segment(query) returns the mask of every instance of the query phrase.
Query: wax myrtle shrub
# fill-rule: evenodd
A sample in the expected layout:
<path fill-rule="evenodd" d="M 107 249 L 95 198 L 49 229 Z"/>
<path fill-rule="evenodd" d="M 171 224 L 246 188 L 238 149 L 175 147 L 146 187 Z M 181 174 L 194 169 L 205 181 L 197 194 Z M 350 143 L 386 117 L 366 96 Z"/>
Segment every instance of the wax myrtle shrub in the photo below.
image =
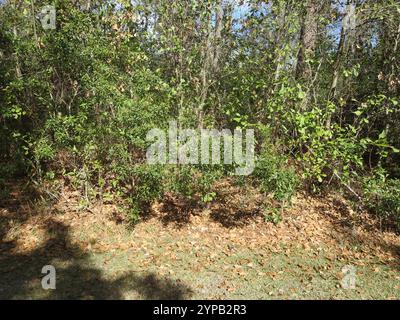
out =
<path fill-rule="evenodd" d="M 140 219 L 141 215 L 146 214 L 150 209 L 151 204 L 155 201 L 161 199 L 164 193 L 163 175 L 164 169 L 162 166 L 145 165 L 140 165 L 132 167 L 132 174 L 134 185 L 132 191 L 131 196 L 128 200 L 130 207 L 128 219 L 132 222 L 136 222 Z"/>
<path fill-rule="evenodd" d="M 293 164 L 290 163 L 289 158 L 280 151 L 282 147 L 277 143 L 272 143 L 271 134 L 271 127 L 263 125 L 257 125 L 258 139 L 258 152 L 256 157 L 255 168 L 252 178 L 253 184 L 264 196 L 264 198 L 260 205 L 262 207 L 265 220 L 277 224 L 281 222 L 283 217 L 282 214 L 284 210 L 290 207 L 293 196 L 296 194 L 299 183 L 299 177 L 296 173 Z"/>
<path fill-rule="evenodd" d="M 259 149 L 255 164 L 254 179 L 259 185 L 262 192 L 271 194 L 275 200 L 282 202 L 289 202 L 295 193 L 298 183 L 298 178 L 293 167 L 289 163 L 289 158 L 279 152 L 280 145 L 274 145 L 271 141 L 271 128 L 263 125 L 258 125 L 258 143 Z"/>
<path fill-rule="evenodd" d="M 147 144 L 145 139 L 148 131 L 154 128 L 162 128 L 168 115 L 168 87 L 157 74 L 149 69 L 146 56 L 136 45 L 133 39 L 114 39 L 111 35 L 95 34 L 87 40 L 91 42 L 88 50 L 86 46 L 78 49 L 77 53 L 86 55 L 86 59 L 76 59 L 74 63 L 86 61 L 88 65 L 81 77 L 76 83 L 78 93 L 72 105 L 65 110 L 54 115 L 46 123 L 46 132 L 52 136 L 59 150 L 63 150 L 70 155 L 71 160 L 67 162 L 68 167 L 63 169 L 72 173 L 70 176 L 81 185 L 87 198 L 96 197 L 106 189 L 125 199 L 129 206 L 130 217 L 136 221 L 138 208 L 146 205 L 157 192 L 156 188 L 159 175 L 157 169 L 144 167 L 139 164 L 144 163 Z M 95 191 L 87 193 L 87 188 Z M 74 22 L 71 27 L 77 27 Z M 75 28 L 71 32 L 76 33 Z"/>
<path fill-rule="evenodd" d="M 399 232 L 400 230 L 400 181 L 396 179 L 388 179 L 387 175 L 381 169 L 379 175 L 379 171 L 372 177 L 365 178 L 363 188 L 364 186 L 363 201 L 367 208 L 381 219 L 383 225 L 389 226 L 395 226 Z"/>
<path fill-rule="evenodd" d="M 66 183 L 81 191 L 87 201 L 95 199 L 106 188 L 132 196 L 130 189 L 134 176 L 144 183 L 141 191 L 145 200 L 149 197 L 146 187 L 152 187 L 150 178 L 134 166 L 144 161 L 146 132 L 161 125 L 168 114 L 169 102 L 169 87 L 161 79 L 157 72 L 151 71 L 146 54 L 139 47 L 135 39 L 127 36 L 116 37 L 107 13 L 113 9 L 107 5 L 99 7 L 100 13 L 86 12 L 65 1 L 58 1 L 57 6 L 57 30 L 46 32 L 38 28 L 35 37 L 32 32 L 14 34 L 2 33 L 1 39 L 10 44 L 9 63 L 2 65 L 1 81 L 2 85 L 1 114 L 5 126 L 1 126 L 2 142 L 2 170 L 10 166 L 16 167 L 17 161 L 10 160 L 20 159 L 22 169 L 36 182 L 42 182 L 44 178 L 52 180 L 55 176 L 64 178 Z M 12 21 L 6 19 L 5 23 L 26 23 L 26 16 L 13 10 Z"/>
<path fill-rule="evenodd" d="M 6 191 L 8 179 L 25 177 L 39 185 L 61 184 L 80 192 L 83 207 L 96 200 L 120 202 L 133 222 L 155 202 L 167 196 L 210 208 L 218 202 L 228 203 L 232 211 L 258 212 L 245 196 L 247 191 L 262 194 L 255 207 L 266 206 L 272 222 L 279 222 L 282 211 L 299 188 L 318 192 L 326 188 L 341 189 L 358 199 L 365 199 L 370 209 L 382 216 L 395 211 L 391 194 L 396 195 L 396 182 L 399 177 L 399 130 L 398 27 L 399 23 L 398 4 L 392 0 L 386 5 L 372 1 L 353 1 L 359 21 L 354 34 L 344 24 L 339 43 L 330 32 L 331 26 L 349 21 L 351 12 L 345 12 L 327 2 L 314 7 L 293 1 L 250 2 L 249 9 L 239 17 L 233 3 L 222 1 L 97 1 L 54 0 L 57 15 L 56 30 L 44 30 L 34 14 L 46 1 L 16 1 L 0 2 L 0 180 Z M 255 129 L 257 138 L 255 169 L 250 177 L 235 176 L 235 166 L 178 165 L 151 166 L 146 163 L 147 133 L 154 128 L 167 129 L 169 120 L 177 121 L 182 128 Z M 374 177 L 381 168 L 388 176 L 384 179 L 372 178 L 367 189 L 363 176 Z M 230 195 L 221 189 L 231 190 L 229 186 L 237 189 Z M 307 34 L 307 23 L 315 24 Z M 314 14 L 318 19 L 307 19 Z"/>
<path fill-rule="evenodd" d="M 129 168 L 129 174 L 132 179 L 132 188 L 126 203 L 130 209 L 128 218 L 132 222 L 138 222 L 143 215 L 151 213 L 151 205 L 158 201 L 168 198 L 178 203 L 184 203 L 188 208 L 197 209 L 201 208 L 206 204 L 214 201 L 217 197 L 215 183 L 225 176 L 221 168 L 209 166 L 205 167 L 203 166 L 159 165 L 138 164 Z"/>
<path fill-rule="evenodd" d="M 214 187 L 214 183 L 227 176 L 226 174 L 221 166 L 216 166 L 199 165 L 195 166 L 172 166 L 168 168 L 166 176 L 166 190 L 186 198 L 193 201 L 206 203 L 212 201 L 215 194 Z"/>

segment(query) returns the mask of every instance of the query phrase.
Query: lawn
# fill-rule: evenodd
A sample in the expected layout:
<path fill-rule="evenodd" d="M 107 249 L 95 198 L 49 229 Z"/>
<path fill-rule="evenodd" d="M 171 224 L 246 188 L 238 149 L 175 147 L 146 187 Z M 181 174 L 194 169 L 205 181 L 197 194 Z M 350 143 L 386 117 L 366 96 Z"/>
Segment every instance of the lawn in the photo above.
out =
<path fill-rule="evenodd" d="M 340 199 L 333 195 L 320 200 L 305 195 L 297 197 L 279 225 L 267 223 L 260 217 L 249 218 L 236 226 L 228 227 L 207 209 L 182 219 L 170 219 L 175 213 L 170 207 L 166 213 L 161 205 L 154 206 L 154 214 L 131 227 L 115 219 L 117 208 L 109 203 L 83 209 L 79 207 L 79 200 L 73 194 L 53 204 L 24 204 L 19 202 L 0 208 L 0 222 L 3 241 L 0 245 L 0 298 L 5 299 L 400 299 L 400 269 L 399 260 L 400 237 L 392 232 L 378 230 L 370 217 L 353 222 L 351 209 Z M 56 269 L 56 290 L 43 290 L 41 284 L 43 265 L 53 265 Z M 342 284 L 344 277 L 343 268 L 348 265 L 356 268 L 354 289 L 346 289 Z"/>

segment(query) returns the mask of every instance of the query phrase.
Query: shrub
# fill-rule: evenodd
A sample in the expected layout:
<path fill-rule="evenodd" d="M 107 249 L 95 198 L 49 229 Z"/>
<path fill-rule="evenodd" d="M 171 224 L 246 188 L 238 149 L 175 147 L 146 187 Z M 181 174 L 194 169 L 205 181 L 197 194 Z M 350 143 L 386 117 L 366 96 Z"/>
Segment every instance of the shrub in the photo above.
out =
<path fill-rule="evenodd" d="M 160 199 L 164 191 L 164 187 L 162 182 L 163 178 L 163 169 L 158 166 L 151 166 L 143 164 L 134 167 L 132 172 L 134 181 L 133 184 L 134 184 L 130 200 L 131 208 L 129 218 L 133 223 L 138 220 L 142 211 L 149 207 L 153 201 Z"/>
<path fill-rule="evenodd" d="M 298 179 L 293 169 L 292 169 L 287 166 L 287 162 L 284 157 L 277 155 L 272 148 L 269 152 L 266 150 L 258 157 L 254 174 L 255 177 L 260 186 L 262 192 L 273 194 L 274 198 L 279 201 L 284 202 L 290 201 L 296 190 L 298 183 Z"/>
<path fill-rule="evenodd" d="M 364 200 L 367 207 L 370 211 L 378 216 L 387 222 L 395 224 L 398 230 L 400 230 L 400 180 L 388 180 L 380 178 L 376 179 L 372 179 L 368 180 L 364 188 Z"/>

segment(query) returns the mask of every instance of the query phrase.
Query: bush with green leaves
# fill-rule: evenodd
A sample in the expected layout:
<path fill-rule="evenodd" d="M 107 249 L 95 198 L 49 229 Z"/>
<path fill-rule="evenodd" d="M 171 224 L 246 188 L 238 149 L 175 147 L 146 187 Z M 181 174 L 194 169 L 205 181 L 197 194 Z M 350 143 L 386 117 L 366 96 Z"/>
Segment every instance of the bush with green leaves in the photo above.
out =
<path fill-rule="evenodd" d="M 262 192 L 272 194 L 275 199 L 282 202 L 289 202 L 295 193 L 298 185 L 298 178 L 294 170 L 288 166 L 287 161 L 284 157 L 277 155 L 274 149 L 269 150 L 265 150 L 258 156 L 254 173 L 254 177 L 259 184 Z"/>
<path fill-rule="evenodd" d="M 317 3 L 291 2 L 287 11 L 288 1 L 272 1 L 267 7 L 263 1 L 254 1 L 238 21 L 236 4 L 224 1 L 160 1 L 81 1 L 55 0 L 57 21 L 55 30 L 43 30 L 33 11 L 38 10 L 44 2 L 18 0 L 0 2 L 0 178 L 7 179 L 25 176 L 36 182 L 47 179 L 63 178 L 74 187 L 82 190 L 87 198 L 95 199 L 105 190 L 129 202 L 135 220 L 143 209 L 167 192 L 209 203 L 218 197 L 213 186 L 218 179 L 232 178 L 233 166 L 152 167 L 145 165 L 146 133 L 153 128 L 166 129 L 171 118 L 186 128 L 268 129 L 268 136 L 258 132 L 254 179 L 239 177 L 231 180 L 244 184 L 253 182 L 279 202 L 288 202 L 295 192 L 299 178 L 315 189 L 335 183 L 350 187 L 363 176 L 384 167 L 392 179 L 399 178 L 400 120 L 398 47 L 399 4 L 392 0 L 387 5 L 373 1 L 355 1 L 359 18 L 364 21 L 352 35 L 344 33 L 352 28 L 342 28 L 340 46 L 329 32 L 329 26 L 348 21 L 340 11 L 341 6 L 332 6 L 327 2 L 308 12 Z M 303 32 L 311 20 L 318 24 L 311 30 L 319 30 L 318 34 Z M 348 49 L 350 37 L 355 37 L 353 50 Z M 321 10 L 321 19 L 307 19 Z M 314 39 L 308 45 L 305 41 L 308 36 Z"/>
<path fill-rule="evenodd" d="M 131 173 L 132 177 L 132 188 L 129 193 L 128 203 L 130 204 L 130 208 L 128 218 L 133 222 L 138 221 L 143 213 L 148 210 L 152 203 L 162 197 L 164 193 L 163 176 L 164 172 L 164 168 L 159 166 L 151 166 L 144 164 L 133 166 Z"/>
<path fill-rule="evenodd" d="M 383 177 L 368 179 L 364 187 L 364 201 L 367 208 L 373 213 L 388 223 L 392 223 L 396 225 L 398 231 L 400 231 L 400 180 L 388 180 Z"/>

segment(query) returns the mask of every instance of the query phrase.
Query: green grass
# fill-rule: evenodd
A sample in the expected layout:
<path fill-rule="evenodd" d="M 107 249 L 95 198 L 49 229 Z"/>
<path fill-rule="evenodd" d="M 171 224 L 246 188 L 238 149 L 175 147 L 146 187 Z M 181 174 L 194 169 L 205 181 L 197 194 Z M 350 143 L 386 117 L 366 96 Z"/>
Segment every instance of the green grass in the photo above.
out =
<path fill-rule="evenodd" d="M 64 252 L 62 257 L 59 251 L 56 258 L 51 251 L 44 254 L 40 252 L 27 256 L 3 256 L 0 260 L 0 298 L 7 299 L 400 299 L 400 272 L 398 268 L 369 261 L 363 266 L 357 266 L 357 286 L 355 290 L 343 290 L 340 285 L 341 270 L 348 262 L 332 261 L 326 258 L 324 251 L 315 252 L 295 251 L 290 254 L 243 250 L 228 255 L 216 252 L 211 260 L 207 260 L 211 253 L 205 251 L 198 257 L 193 251 L 176 249 L 165 256 L 162 241 L 170 248 L 172 239 L 164 239 L 153 243 L 154 247 L 150 248 L 151 254 L 147 254 L 144 250 L 116 250 L 106 253 Z M 53 264 L 57 271 L 57 290 L 46 291 L 41 288 L 41 267 L 46 264 Z M 357 261 L 358 265 L 364 261 Z"/>

